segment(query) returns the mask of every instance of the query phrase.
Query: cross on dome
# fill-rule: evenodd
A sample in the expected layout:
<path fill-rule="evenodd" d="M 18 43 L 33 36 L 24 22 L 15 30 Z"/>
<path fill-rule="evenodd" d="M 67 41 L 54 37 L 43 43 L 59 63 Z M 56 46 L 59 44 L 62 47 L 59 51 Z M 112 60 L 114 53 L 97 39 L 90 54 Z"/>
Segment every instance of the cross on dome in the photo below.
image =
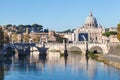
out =
<path fill-rule="evenodd" d="M 90 11 L 90 16 L 93 16 L 92 11 Z"/>

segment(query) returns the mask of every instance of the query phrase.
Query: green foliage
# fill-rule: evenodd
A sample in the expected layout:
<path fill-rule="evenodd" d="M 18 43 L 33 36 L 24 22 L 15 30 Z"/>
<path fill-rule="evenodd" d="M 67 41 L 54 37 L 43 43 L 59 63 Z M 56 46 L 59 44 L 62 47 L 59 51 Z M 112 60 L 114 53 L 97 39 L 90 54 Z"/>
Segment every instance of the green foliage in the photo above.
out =
<path fill-rule="evenodd" d="M 117 31 L 120 32 L 120 24 L 118 24 L 117 27 Z"/>
<path fill-rule="evenodd" d="M 60 52 L 60 50 L 49 50 L 49 52 Z"/>
<path fill-rule="evenodd" d="M 120 33 L 117 34 L 117 38 L 120 42 Z"/>
<path fill-rule="evenodd" d="M 60 53 L 61 58 L 63 55 L 64 57 L 64 53 Z"/>
<path fill-rule="evenodd" d="M 63 33 L 69 33 L 73 32 L 69 29 L 62 32 Z"/>
<path fill-rule="evenodd" d="M 106 32 L 101 35 L 109 37 L 111 35 L 117 35 L 117 32 L 111 31 L 110 32 Z"/>
<path fill-rule="evenodd" d="M 77 54 L 81 54 L 83 52 L 81 51 L 69 51 L 72 53 Z"/>
<path fill-rule="evenodd" d="M 20 34 L 25 32 L 27 27 L 29 30 L 29 31 L 34 30 L 36 32 L 42 32 L 43 31 L 43 27 L 43 26 L 38 24 L 26 25 L 20 24 L 16 26 L 17 25 L 8 24 L 4 26 L 4 29 L 10 31 L 11 32 L 15 32 L 19 34 L 20 32 Z M 47 34 L 48 30 L 48 29 L 46 29 L 44 30 Z"/>
<path fill-rule="evenodd" d="M 97 59 L 98 56 L 96 55 L 95 54 L 92 50 L 91 53 L 89 50 L 88 56 L 92 58 L 93 59 Z"/>
<path fill-rule="evenodd" d="M 21 24 L 17 26 L 23 28 L 25 26 Z"/>
<path fill-rule="evenodd" d="M 44 29 L 44 32 L 47 33 L 48 33 L 49 29 Z"/>
<path fill-rule="evenodd" d="M 117 32 L 118 30 L 117 34 L 117 38 L 120 42 L 120 24 L 118 24 L 117 27 Z"/>
<path fill-rule="evenodd" d="M 63 43 L 63 38 L 59 37 L 57 39 L 58 44 L 59 43 Z"/>
<path fill-rule="evenodd" d="M 73 30 L 69 29 L 61 32 L 64 33 L 70 33 L 74 32 L 75 29 L 71 29 Z"/>
<path fill-rule="evenodd" d="M 7 24 L 6 27 L 11 27 L 13 25 L 11 24 Z"/>
<path fill-rule="evenodd" d="M 117 44 L 116 49 L 120 49 L 120 45 L 118 45 Z"/>
<path fill-rule="evenodd" d="M 32 27 L 38 29 L 36 30 L 40 31 L 44 28 L 43 27 L 42 25 L 34 24 L 33 23 Z"/>
<path fill-rule="evenodd" d="M 59 43 L 63 43 L 63 40 L 66 39 L 58 35 L 56 37 L 56 41 Z"/>

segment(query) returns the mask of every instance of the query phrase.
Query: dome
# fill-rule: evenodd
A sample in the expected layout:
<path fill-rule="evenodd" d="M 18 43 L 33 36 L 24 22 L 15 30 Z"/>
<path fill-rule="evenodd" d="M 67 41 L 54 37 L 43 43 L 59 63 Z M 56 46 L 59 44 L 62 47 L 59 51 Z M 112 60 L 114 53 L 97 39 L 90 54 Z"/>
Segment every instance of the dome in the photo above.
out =
<path fill-rule="evenodd" d="M 93 15 L 91 11 L 90 14 L 87 18 L 85 22 L 85 25 L 92 27 L 97 27 L 98 25 L 98 24 L 96 19 Z"/>

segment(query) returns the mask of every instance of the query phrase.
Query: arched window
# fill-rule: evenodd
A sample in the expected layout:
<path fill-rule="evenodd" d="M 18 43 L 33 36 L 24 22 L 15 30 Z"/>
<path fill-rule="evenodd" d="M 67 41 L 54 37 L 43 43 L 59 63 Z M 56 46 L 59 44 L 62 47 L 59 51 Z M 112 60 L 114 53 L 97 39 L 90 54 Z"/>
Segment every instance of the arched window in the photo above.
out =
<path fill-rule="evenodd" d="M 96 39 L 97 41 L 97 36 Z"/>
<path fill-rule="evenodd" d="M 91 28 L 91 23 L 90 26 Z"/>

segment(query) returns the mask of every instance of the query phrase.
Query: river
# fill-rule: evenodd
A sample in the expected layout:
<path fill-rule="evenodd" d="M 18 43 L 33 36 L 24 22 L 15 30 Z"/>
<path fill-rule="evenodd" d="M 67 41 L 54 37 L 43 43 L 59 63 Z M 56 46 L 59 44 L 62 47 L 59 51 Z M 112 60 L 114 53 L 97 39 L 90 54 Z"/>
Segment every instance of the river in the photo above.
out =
<path fill-rule="evenodd" d="M 89 58 L 90 59 L 86 59 L 85 57 L 78 54 L 69 54 L 68 57 L 53 56 L 41 57 L 37 56 L 40 54 L 37 52 L 32 52 L 31 55 L 25 57 L 15 56 L 11 58 L 11 61 L 5 62 L 0 64 L 0 80 L 120 80 L 120 70 L 119 70 L 115 68 L 105 64 L 101 62 L 98 62 Z"/>

